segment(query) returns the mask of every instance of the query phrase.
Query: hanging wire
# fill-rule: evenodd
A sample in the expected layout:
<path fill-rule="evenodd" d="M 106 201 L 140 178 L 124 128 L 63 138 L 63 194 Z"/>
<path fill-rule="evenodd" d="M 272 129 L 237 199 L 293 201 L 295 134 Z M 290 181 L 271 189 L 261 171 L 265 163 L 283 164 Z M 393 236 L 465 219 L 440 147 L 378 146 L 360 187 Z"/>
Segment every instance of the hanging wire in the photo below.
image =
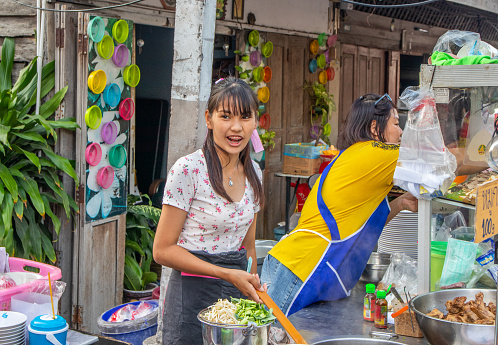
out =
<path fill-rule="evenodd" d="M 362 6 L 378 8 L 394 8 L 407 7 L 423 5 L 435 2 L 440 0 L 427 0 L 419 2 L 413 3 L 402 4 L 390 5 L 385 5 L 373 4 L 363 3 L 355 1 L 349 0 L 341 0 L 341 2 L 351 3 L 352 4 Z"/>
<path fill-rule="evenodd" d="M 131 5 L 142 1 L 144 0 L 135 0 L 125 3 L 122 4 L 109 6 L 92 8 L 81 9 L 59 10 L 57 9 L 43 8 L 20 2 L 19 0 L 11 0 L 20 5 L 34 9 L 38 10 L 56 12 L 83 12 L 96 11 L 100 10 L 116 8 Z"/>

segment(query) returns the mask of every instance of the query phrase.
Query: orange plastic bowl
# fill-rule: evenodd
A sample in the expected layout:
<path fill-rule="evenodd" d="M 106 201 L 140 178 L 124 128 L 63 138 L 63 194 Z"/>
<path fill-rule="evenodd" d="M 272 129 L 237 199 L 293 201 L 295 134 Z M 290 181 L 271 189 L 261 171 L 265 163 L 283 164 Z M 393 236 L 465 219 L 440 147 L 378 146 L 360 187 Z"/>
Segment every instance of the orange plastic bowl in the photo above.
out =
<path fill-rule="evenodd" d="M 260 88 L 258 91 L 258 98 L 261 102 L 265 103 L 268 102 L 270 95 L 270 93 L 268 87 L 265 86 L 265 87 Z"/>
<path fill-rule="evenodd" d="M 317 54 L 319 49 L 319 45 L 318 40 L 313 40 L 312 42 L 311 40 L 310 47 L 310 52 L 313 54 Z"/>
<path fill-rule="evenodd" d="M 266 84 L 267 83 L 272 79 L 272 71 L 270 67 L 269 66 L 265 66 L 263 70 L 263 80 Z"/>

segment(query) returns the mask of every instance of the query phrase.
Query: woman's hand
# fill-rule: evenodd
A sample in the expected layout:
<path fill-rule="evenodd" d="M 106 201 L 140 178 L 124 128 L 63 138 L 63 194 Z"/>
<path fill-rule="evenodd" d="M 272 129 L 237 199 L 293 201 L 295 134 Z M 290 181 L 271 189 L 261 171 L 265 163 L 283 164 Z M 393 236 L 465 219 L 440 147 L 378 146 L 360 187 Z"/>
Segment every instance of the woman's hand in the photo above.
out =
<path fill-rule="evenodd" d="M 223 278 L 233 284 L 242 294 L 250 298 L 259 303 L 263 303 L 263 302 L 256 293 L 256 289 L 260 291 L 264 291 L 259 278 L 258 274 L 251 274 L 246 271 L 235 269 L 228 270 L 226 278 Z"/>
<path fill-rule="evenodd" d="M 402 210 L 406 210 L 414 212 L 418 212 L 418 199 L 411 194 L 411 193 L 408 192 L 397 198 L 401 200 L 400 201 Z"/>

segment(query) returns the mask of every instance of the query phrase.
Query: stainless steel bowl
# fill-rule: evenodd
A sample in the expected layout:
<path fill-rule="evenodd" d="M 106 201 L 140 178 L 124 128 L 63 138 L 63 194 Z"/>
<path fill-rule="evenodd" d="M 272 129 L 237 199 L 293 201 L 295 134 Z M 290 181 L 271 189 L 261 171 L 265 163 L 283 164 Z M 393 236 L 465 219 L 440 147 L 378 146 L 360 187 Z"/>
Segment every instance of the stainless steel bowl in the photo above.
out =
<path fill-rule="evenodd" d="M 484 295 L 484 302 L 487 303 L 491 302 L 496 303 L 496 290 L 478 289 L 454 289 L 450 290 L 444 290 L 426 293 L 411 299 L 410 304 L 414 311 L 421 329 L 429 343 L 433 345 L 490 345 L 494 344 L 494 335 L 495 325 L 489 325 L 467 324 L 466 323 L 452 322 L 435 318 L 429 317 L 425 314 L 436 308 L 442 312 L 447 313 L 445 305 L 446 301 L 451 300 L 457 297 L 464 296 L 469 300 L 475 299 L 475 295 L 482 291 Z"/>
<path fill-rule="evenodd" d="M 383 277 L 391 261 L 391 254 L 384 253 L 372 252 L 372 253 L 368 261 L 364 271 L 360 277 L 360 281 L 368 283 L 378 283 Z"/>
<path fill-rule="evenodd" d="M 401 343 L 390 340 L 367 338 L 348 337 L 346 338 L 339 338 L 326 340 L 313 343 L 313 345 L 404 345 Z"/>

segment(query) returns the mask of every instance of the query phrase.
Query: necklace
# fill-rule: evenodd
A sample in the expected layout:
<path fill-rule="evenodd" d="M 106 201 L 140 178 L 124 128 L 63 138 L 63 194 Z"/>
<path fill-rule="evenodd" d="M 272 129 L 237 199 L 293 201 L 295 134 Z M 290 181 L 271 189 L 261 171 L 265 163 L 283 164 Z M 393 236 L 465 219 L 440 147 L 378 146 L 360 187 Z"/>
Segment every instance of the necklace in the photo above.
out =
<path fill-rule="evenodd" d="M 229 182 L 228 184 L 230 187 L 233 186 L 234 182 L 233 184 L 232 178 L 235 172 L 237 171 L 238 167 L 239 160 L 238 158 L 236 166 L 233 172 L 232 171 L 232 175 L 227 178 L 229 178 Z"/>

